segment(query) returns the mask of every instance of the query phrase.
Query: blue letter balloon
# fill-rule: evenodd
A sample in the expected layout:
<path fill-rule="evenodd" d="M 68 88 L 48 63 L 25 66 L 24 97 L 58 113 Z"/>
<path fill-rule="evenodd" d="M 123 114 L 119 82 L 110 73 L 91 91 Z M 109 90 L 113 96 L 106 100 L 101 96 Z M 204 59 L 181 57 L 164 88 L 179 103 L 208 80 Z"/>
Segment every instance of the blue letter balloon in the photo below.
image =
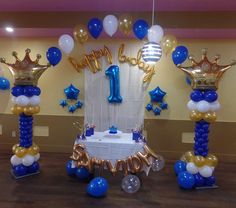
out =
<path fill-rule="evenodd" d="M 181 64 L 187 59 L 188 55 L 188 49 L 184 46 L 177 46 L 173 52 L 172 53 L 172 59 L 175 65 Z"/>
<path fill-rule="evenodd" d="M 120 87 L 119 70 L 119 66 L 115 65 L 111 65 L 105 72 L 105 75 L 109 77 L 110 83 L 110 94 L 108 98 L 108 102 L 111 103 L 120 103 L 122 102 L 122 98 L 120 94 Z"/>
<path fill-rule="evenodd" d="M 3 90 L 8 90 L 10 88 L 10 84 L 9 80 L 4 77 L 0 77 L 0 89 Z"/>
<path fill-rule="evenodd" d="M 136 37 L 141 40 L 147 35 L 149 26 L 147 22 L 145 21 L 146 20 L 140 19 L 136 21 L 133 26 L 133 31 Z"/>
<path fill-rule="evenodd" d="M 93 38 L 97 39 L 100 35 L 103 29 L 103 25 L 101 20 L 97 18 L 92 18 L 88 23 L 88 25 L 87 26 L 89 31 Z"/>
<path fill-rule="evenodd" d="M 87 187 L 87 192 L 90 196 L 97 197 L 102 197 L 106 195 L 108 188 L 108 184 L 106 180 L 107 179 L 105 179 L 101 177 L 97 177 L 90 181 L 90 182 Z"/>
<path fill-rule="evenodd" d="M 54 66 L 58 64 L 60 61 L 62 57 L 62 54 L 59 48 L 55 47 L 50 47 L 52 48 L 49 48 L 46 54 L 48 60 L 50 64 Z"/>

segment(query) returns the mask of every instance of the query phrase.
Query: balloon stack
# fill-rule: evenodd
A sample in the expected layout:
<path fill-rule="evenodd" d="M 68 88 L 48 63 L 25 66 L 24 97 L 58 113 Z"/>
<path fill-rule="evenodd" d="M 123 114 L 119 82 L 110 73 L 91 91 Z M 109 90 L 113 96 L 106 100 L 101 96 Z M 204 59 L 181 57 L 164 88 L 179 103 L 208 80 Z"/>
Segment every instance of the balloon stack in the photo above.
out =
<path fill-rule="evenodd" d="M 213 174 L 218 162 L 217 157 L 209 153 L 208 142 L 209 127 L 211 123 L 216 121 L 216 111 L 220 110 L 220 105 L 218 101 L 218 95 L 216 91 L 218 88 L 218 83 L 224 72 L 236 64 L 235 61 L 227 65 L 218 65 L 219 55 L 215 56 L 214 62 L 210 62 L 207 57 L 207 50 L 203 49 L 202 59 L 200 62 L 194 61 L 193 56 L 189 56 L 190 61 L 192 62 L 192 66 L 185 67 L 181 65 L 187 57 L 188 50 L 183 47 L 177 48 L 175 52 L 173 52 L 172 57 L 174 62 L 178 68 L 185 72 L 191 81 L 191 85 L 193 90 L 190 95 L 190 100 L 187 105 L 187 106 L 190 111 L 190 119 L 195 122 L 195 135 L 194 152 L 188 151 L 182 156 L 180 160 L 176 162 L 174 168 L 175 172 L 178 177 L 178 182 L 180 187 L 185 189 L 200 188 L 213 188 L 217 187 L 215 184 L 216 180 Z"/>
<path fill-rule="evenodd" d="M 0 62 L 1 62 L 7 65 L 14 78 L 14 86 L 11 91 L 12 95 L 12 101 L 14 105 L 12 108 L 12 113 L 19 116 L 19 131 L 20 133 L 19 144 L 15 144 L 12 149 L 14 155 L 11 158 L 12 169 L 12 173 L 16 178 L 20 178 L 39 173 L 39 165 L 38 161 L 40 157 L 39 151 L 39 147 L 32 142 L 33 136 L 33 115 L 39 113 L 40 109 L 39 105 L 40 103 L 40 96 L 41 91 L 38 86 L 37 88 L 38 80 L 45 70 L 52 65 L 56 65 L 60 61 L 61 57 L 61 53 L 59 49 L 53 47 L 48 50 L 47 55 L 48 61 L 49 59 L 49 64 L 45 65 L 40 65 L 38 60 L 42 57 L 38 54 L 36 60 L 32 61 L 29 55 L 31 51 L 30 49 L 26 49 L 26 53 L 24 59 L 22 60 L 19 59 L 16 52 L 12 53 L 16 60 L 14 64 L 7 63 L 5 59 L 1 57 Z"/>
<path fill-rule="evenodd" d="M 151 101 L 147 104 L 145 108 L 146 108 L 146 110 L 150 112 L 150 111 L 154 111 L 153 112 L 155 116 L 160 115 L 162 110 L 164 110 L 168 108 L 168 104 L 167 103 L 163 101 L 163 99 L 166 94 L 166 92 L 162 91 L 160 87 L 156 87 L 156 88 L 150 91 L 149 90 L 150 99 Z M 159 103 L 159 104 L 158 108 L 156 105 L 156 107 L 153 105 L 157 103 Z"/>

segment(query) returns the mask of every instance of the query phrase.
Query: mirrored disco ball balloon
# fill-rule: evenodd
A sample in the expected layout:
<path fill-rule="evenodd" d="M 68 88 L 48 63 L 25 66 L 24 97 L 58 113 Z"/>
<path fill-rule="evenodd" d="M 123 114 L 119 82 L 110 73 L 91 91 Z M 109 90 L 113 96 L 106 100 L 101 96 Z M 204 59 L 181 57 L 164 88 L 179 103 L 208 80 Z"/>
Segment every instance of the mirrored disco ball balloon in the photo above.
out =
<path fill-rule="evenodd" d="M 122 179 L 122 183 L 121 186 L 123 190 L 127 193 L 134 193 L 138 191 L 140 187 L 140 181 L 138 177 L 135 175 L 131 175 L 131 174 L 126 176 Z"/>
<path fill-rule="evenodd" d="M 165 164 L 165 162 L 164 158 L 160 155 L 158 155 L 158 158 L 153 160 L 152 164 L 151 165 L 153 171 L 155 172 L 159 171 L 164 168 Z"/>
<path fill-rule="evenodd" d="M 162 51 L 161 46 L 157 43 L 153 42 L 149 42 L 145 44 L 144 45 L 142 49 L 142 57 L 145 62 L 149 64 L 154 64 L 158 61 L 159 61 L 162 55 Z"/>

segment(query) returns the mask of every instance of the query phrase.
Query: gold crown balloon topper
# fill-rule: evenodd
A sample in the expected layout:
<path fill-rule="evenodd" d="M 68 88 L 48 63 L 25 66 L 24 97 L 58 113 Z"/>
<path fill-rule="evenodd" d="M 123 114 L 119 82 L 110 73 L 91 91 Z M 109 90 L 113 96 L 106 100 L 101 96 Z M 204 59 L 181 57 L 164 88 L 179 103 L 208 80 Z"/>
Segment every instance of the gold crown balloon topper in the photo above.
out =
<path fill-rule="evenodd" d="M 217 55 L 216 54 L 214 61 L 210 62 L 207 57 L 207 50 L 203 48 L 202 53 L 202 59 L 200 62 L 196 62 L 191 54 L 188 58 L 192 62 L 192 66 L 185 67 L 181 65 L 178 65 L 178 69 L 179 68 L 186 73 L 189 77 L 191 81 L 191 85 L 193 89 L 198 89 L 202 90 L 207 89 L 212 89 L 217 90 L 218 88 L 218 83 L 224 72 L 226 71 L 234 65 L 236 64 L 236 61 L 232 61 L 230 64 L 226 65 L 219 65 L 218 62 L 221 56 Z"/>
<path fill-rule="evenodd" d="M 14 85 L 30 85 L 37 86 L 38 80 L 45 70 L 51 66 L 49 63 L 46 65 L 40 65 L 39 62 L 40 57 L 41 59 L 41 54 L 37 54 L 36 59 L 35 61 L 32 61 L 29 55 L 31 51 L 30 49 L 26 49 L 25 52 L 25 56 L 23 60 L 20 60 L 17 55 L 17 52 L 12 52 L 12 54 L 15 58 L 16 60 L 14 64 L 7 63 L 5 59 L 4 58 L 0 58 L 0 62 L 6 64 L 14 78 Z"/>

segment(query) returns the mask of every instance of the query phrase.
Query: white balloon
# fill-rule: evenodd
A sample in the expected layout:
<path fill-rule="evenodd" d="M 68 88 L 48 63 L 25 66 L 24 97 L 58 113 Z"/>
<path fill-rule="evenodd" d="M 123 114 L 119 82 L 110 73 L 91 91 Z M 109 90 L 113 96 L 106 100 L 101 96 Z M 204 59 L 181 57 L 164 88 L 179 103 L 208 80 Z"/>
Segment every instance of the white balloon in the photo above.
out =
<path fill-rule="evenodd" d="M 118 28 L 118 22 L 117 18 L 113 15 L 107 15 L 103 20 L 103 26 L 104 30 L 108 35 L 112 37 L 114 35 Z"/>
<path fill-rule="evenodd" d="M 18 157 L 15 155 L 13 155 L 10 160 L 11 164 L 14 166 L 21 164 L 22 164 L 22 159 Z"/>
<path fill-rule="evenodd" d="M 68 34 L 64 34 L 62 35 L 61 35 L 58 41 L 58 44 L 61 49 L 64 53 L 69 54 L 71 53 L 74 47 L 74 42 L 73 38 L 69 35 Z"/>
<path fill-rule="evenodd" d="M 38 161 L 40 158 L 40 154 L 39 153 L 35 155 L 34 156 L 34 161 Z"/>
<path fill-rule="evenodd" d="M 29 98 L 29 104 L 33 106 L 36 106 L 40 104 L 40 97 L 35 95 Z"/>
<path fill-rule="evenodd" d="M 157 25 L 153 25 L 148 31 L 148 35 L 147 35 L 149 43 L 150 42 L 154 42 L 159 43 L 161 40 L 164 34 L 164 32 L 161 26 Z"/>
<path fill-rule="evenodd" d="M 192 174 L 195 174 L 199 172 L 198 169 L 198 168 L 193 162 L 189 162 L 188 164 L 187 162 L 186 169 L 187 171 Z"/>
<path fill-rule="evenodd" d="M 29 166 L 33 164 L 34 162 L 34 156 L 28 154 L 26 155 L 22 158 L 22 164 L 25 166 Z"/>
<path fill-rule="evenodd" d="M 197 110 L 202 113 L 208 112 L 210 109 L 210 105 L 207 101 L 203 100 L 198 102 L 197 103 Z"/>
<path fill-rule="evenodd" d="M 16 104 L 16 97 L 14 96 L 12 96 L 11 100 L 13 104 Z"/>
<path fill-rule="evenodd" d="M 29 104 L 29 98 L 23 95 L 19 95 L 21 96 L 16 97 L 15 102 L 17 105 L 21 106 L 25 106 Z"/>
<path fill-rule="evenodd" d="M 199 168 L 199 172 L 201 176 L 205 177 L 209 177 L 212 176 L 213 172 L 212 168 L 208 166 L 204 166 L 201 168 Z"/>
<path fill-rule="evenodd" d="M 190 111 L 198 109 L 197 108 L 197 102 L 192 101 L 191 99 L 187 104 L 187 107 Z"/>
<path fill-rule="evenodd" d="M 219 111 L 221 106 L 220 107 L 220 103 L 217 101 L 213 101 L 215 102 L 210 103 L 210 110 L 213 111 Z"/>

